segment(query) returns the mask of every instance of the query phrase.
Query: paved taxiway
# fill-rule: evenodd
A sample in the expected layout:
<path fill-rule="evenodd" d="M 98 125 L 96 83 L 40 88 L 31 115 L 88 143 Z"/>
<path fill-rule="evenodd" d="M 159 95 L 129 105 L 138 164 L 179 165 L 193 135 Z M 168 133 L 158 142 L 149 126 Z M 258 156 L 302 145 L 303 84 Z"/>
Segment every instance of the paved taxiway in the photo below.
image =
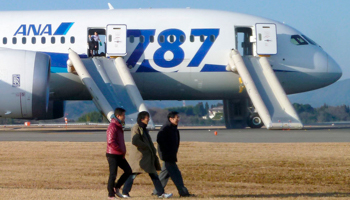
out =
<path fill-rule="evenodd" d="M 296 143 L 305 142 L 309 143 L 330 142 L 350 142 L 350 124 L 345 125 L 333 125 L 305 126 L 305 130 L 290 130 L 290 131 L 258 129 L 238 129 L 234 130 L 220 129 L 214 129 L 190 130 L 186 129 L 180 130 L 181 134 L 181 141 L 215 142 L 228 142 L 251 143 Z M 13 131 L 5 130 L 0 131 L 0 141 L 40 141 L 83 142 L 105 142 L 106 138 L 104 130 L 68 130 L 62 129 L 64 130 L 34 130 L 36 131 L 28 130 L 24 131 L 24 130 Z M 125 140 L 130 142 L 130 131 L 125 131 Z M 157 131 L 151 131 L 150 134 L 153 140 L 156 141 Z M 213 131 L 218 131 L 216 136 Z"/>

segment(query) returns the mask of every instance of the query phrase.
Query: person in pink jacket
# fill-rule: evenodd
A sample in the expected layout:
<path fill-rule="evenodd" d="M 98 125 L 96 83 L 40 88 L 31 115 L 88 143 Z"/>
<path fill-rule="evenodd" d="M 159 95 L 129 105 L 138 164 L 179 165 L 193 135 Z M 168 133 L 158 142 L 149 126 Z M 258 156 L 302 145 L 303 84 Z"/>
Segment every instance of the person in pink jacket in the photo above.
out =
<path fill-rule="evenodd" d="M 122 108 L 116 108 L 115 110 L 114 117 L 112 117 L 111 121 L 107 130 L 107 146 L 106 155 L 109 165 L 109 171 L 110 171 L 107 188 L 108 190 L 108 199 L 116 199 L 115 194 L 119 197 L 124 198 L 124 196 L 118 192 L 120 188 L 132 173 L 132 170 L 126 159 L 125 160 L 126 149 L 124 137 L 123 125 L 125 121 L 125 113 L 126 111 Z M 123 174 L 115 184 L 115 182 L 117 175 L 118 166 L 125 172 Z"/>

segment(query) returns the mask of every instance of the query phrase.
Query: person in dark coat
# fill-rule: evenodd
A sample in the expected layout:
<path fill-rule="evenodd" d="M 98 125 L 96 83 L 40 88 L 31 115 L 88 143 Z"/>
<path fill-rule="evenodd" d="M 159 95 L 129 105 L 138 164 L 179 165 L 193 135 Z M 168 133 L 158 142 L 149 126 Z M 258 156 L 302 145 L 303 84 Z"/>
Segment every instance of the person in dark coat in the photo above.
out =
<path fill-rule="evenodd" d="M 98 54 L 99 46 L 99 42 L 101 42 L 101 41 L 97 32 L 94 32 L 94 35 L 91 36 L 91 39 L 93 43 L 93 53 L 94 55 L 92 56 L 97 56 Z"/>
<path fill-rule="evenodd" d="M 152 140 L 147 129 L 146 128 L 150 119 L 149 113 L 145 111 L 138 113 L 137 122 L 131 130 L 131 141 L 132 145 L 130 149 L 129 160 L 132 170 L 132 174 L 127 180 L 124 185 L 122 194 L 125 196 L 130 197 L 129 193 L 131 190 L 133 182 L 137 175 L 144 173 L 148 173 L 154 185 L 157 190 L 155 194 L 157 194 L 159 198 L 170 198 L 173 194 L 166 194 L 159 179 L 157 172 L 161 169 L 157 153 Z"/>
<path fill-rule="evenodd" d="M 165 188 L 170 177 L 176 186 L 180 196 L 183 197 L 189 197 L 194 195 L 189 193 L 187 189 L 184 185 L 182 176 L 180 171 L 176 163 L 177 161 L 177 155 L 180 143 L 180 136 L 179 131 L 177 127 L 179 122 L 180 116 L 179 118 L 178 112 L 170 112 L 167 118 L 168 118 L 167 122 L 163 125 L 157 135 L 158 151 L 160 158 L 163 162 L 161 173 L 160 172 L 159 177 L 163 187 Z M 152 192 L 154 193 L 157 191 L 156 189 Z"/>
<path fill-rule="evenodd" d="M 110 171 L 107 188 L 108 190 L 108 199 L 116 199 L 115 196 L 116 194 L 119 197 L 124 197 L 119 193 L 119 189 L 125 182 L 131 174 L 132 172 L 131 168 L 125 158 L 126 148 L 124 139 L 124 135 L 123 126 L 125 119 L 125 110 L 121 108 L 115 108 L 114 116 L 111 120 L 111 122 L 107 130 L 107 146 L 106 155 L 109 165 L 109 171 Z M 117 175 L 117 170 L 119 166 L 124 172 L 123 174 L 115 184 L 115 182 Z"/>
<path fill-rule="evenodd" d="M 95 42 L 93 40 L 91 35 L 89 35 L 88 41 L 89 53 L 89 57 L 93 57 L 93 52 L 95 44 Z"/>

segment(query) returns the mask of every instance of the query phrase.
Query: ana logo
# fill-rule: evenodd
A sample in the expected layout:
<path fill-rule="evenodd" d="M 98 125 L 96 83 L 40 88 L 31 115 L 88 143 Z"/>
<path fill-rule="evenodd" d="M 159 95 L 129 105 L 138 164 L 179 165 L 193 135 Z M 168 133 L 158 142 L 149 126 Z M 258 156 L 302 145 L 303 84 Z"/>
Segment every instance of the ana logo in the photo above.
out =
<path fill-rule="evenodd" d="M 24 24 L 20 25 L 20 26 L 15 33 L 14 36 L 19 35 L 28 36 L 32 34 L 32 35 L 37 36 L 46 34 L 46 35 L 66 35 L 74 23 L 72 22 L 64 22 L 59 25 L 59 27 L 55 30 L 56 31 L 52 34 L 52 24 L 48 24 L 44 25 L 42 24 L 36 25 L 32 24 L 28 25 Z"/>

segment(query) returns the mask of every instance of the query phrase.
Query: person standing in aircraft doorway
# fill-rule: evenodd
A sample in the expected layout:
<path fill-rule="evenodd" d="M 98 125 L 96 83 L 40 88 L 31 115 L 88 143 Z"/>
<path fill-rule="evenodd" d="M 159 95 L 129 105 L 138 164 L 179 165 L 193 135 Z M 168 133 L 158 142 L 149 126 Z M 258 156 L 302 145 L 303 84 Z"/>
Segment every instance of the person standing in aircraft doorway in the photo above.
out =
<path fill-rule="evenodd" d="M 158 157 L 156 154 L 156 150 L 153 143 L 148 131 L 146 128 L 150 120 L 150 116 L 148 112 L 143 111 L 138 114 L 137 122 L 131 130 L 131 139 L 132 145 L 130 149 L 129 159 L 133 174 L 128 178 L 124 185 L 122 194 L 126 197 L 130 197 L 129 193 L 131 190 L 133 182 L 137 175 L 144 173 L 148 173 L 157 191 L 156 193 L 159 198 L 170 198 L 173 194 L 166 194 L 159 179 L 157 172 L 161 169 Z"/>
<path fill-rule="evenodd" d="M 94 55 L 98 55 L 99 46 L 99 42 L 101 41 L 97 32 L 94 32 L 94 35 L 91 36 L 91 38 L 93 42 L 94 46 L 93 44 Z"/>
<path fill-rule="evenodd" d="M 180 136 L 179 131 L 177 127 L 180 119 L 179 113 L 174 111 L 169 113 L 167 117 L 167 121 L 161 128 L 157 135 L 158 151 L 160 157 L 163 162 L 161 173 L 159 175 L 162 186 L 165 188 L 170 177 L 177 188 L 180 197 L 191 197 L 196 196 L 189 193 L 187 189 L 184 185 L 182 176 L 180 171 L 176 163 L 177 161 L 177 155 L 180 143 Z M 153 192 L 153 195 L 156 191 L 156 188 Z"/>
<path fill-rule="evenodd" d="M 93 40 L 91 35 L 89 35 L 88 41 L 89 53 L 89 57 L 93 57 L 93 51 L 95 44 L 94 46 L 95 41 Z"/>
<path fill-rule="evenodd" d="M 125 182 L 132 173 L 131 167 L 130 166 L 125 158 L 126 148 L 124 139 L 124 135 L 123 126 L 125 119 L 125 113 L 126 111 L 122 108 L 116 108 L 110 124 L 107 130 L 107 146 L 106 155 L 109 165 L 109 169 L 110 173 L 109 176 L 107 190 L 108 188 L 108 199 L 116 199 L 115 194 L 119 197 L 124 197 L 119 193 L 119 189 Z M 123 174 L 115 184 L 115 182 L 117 175 L 118 166 L 119 167 L 124 170 Z"/>

